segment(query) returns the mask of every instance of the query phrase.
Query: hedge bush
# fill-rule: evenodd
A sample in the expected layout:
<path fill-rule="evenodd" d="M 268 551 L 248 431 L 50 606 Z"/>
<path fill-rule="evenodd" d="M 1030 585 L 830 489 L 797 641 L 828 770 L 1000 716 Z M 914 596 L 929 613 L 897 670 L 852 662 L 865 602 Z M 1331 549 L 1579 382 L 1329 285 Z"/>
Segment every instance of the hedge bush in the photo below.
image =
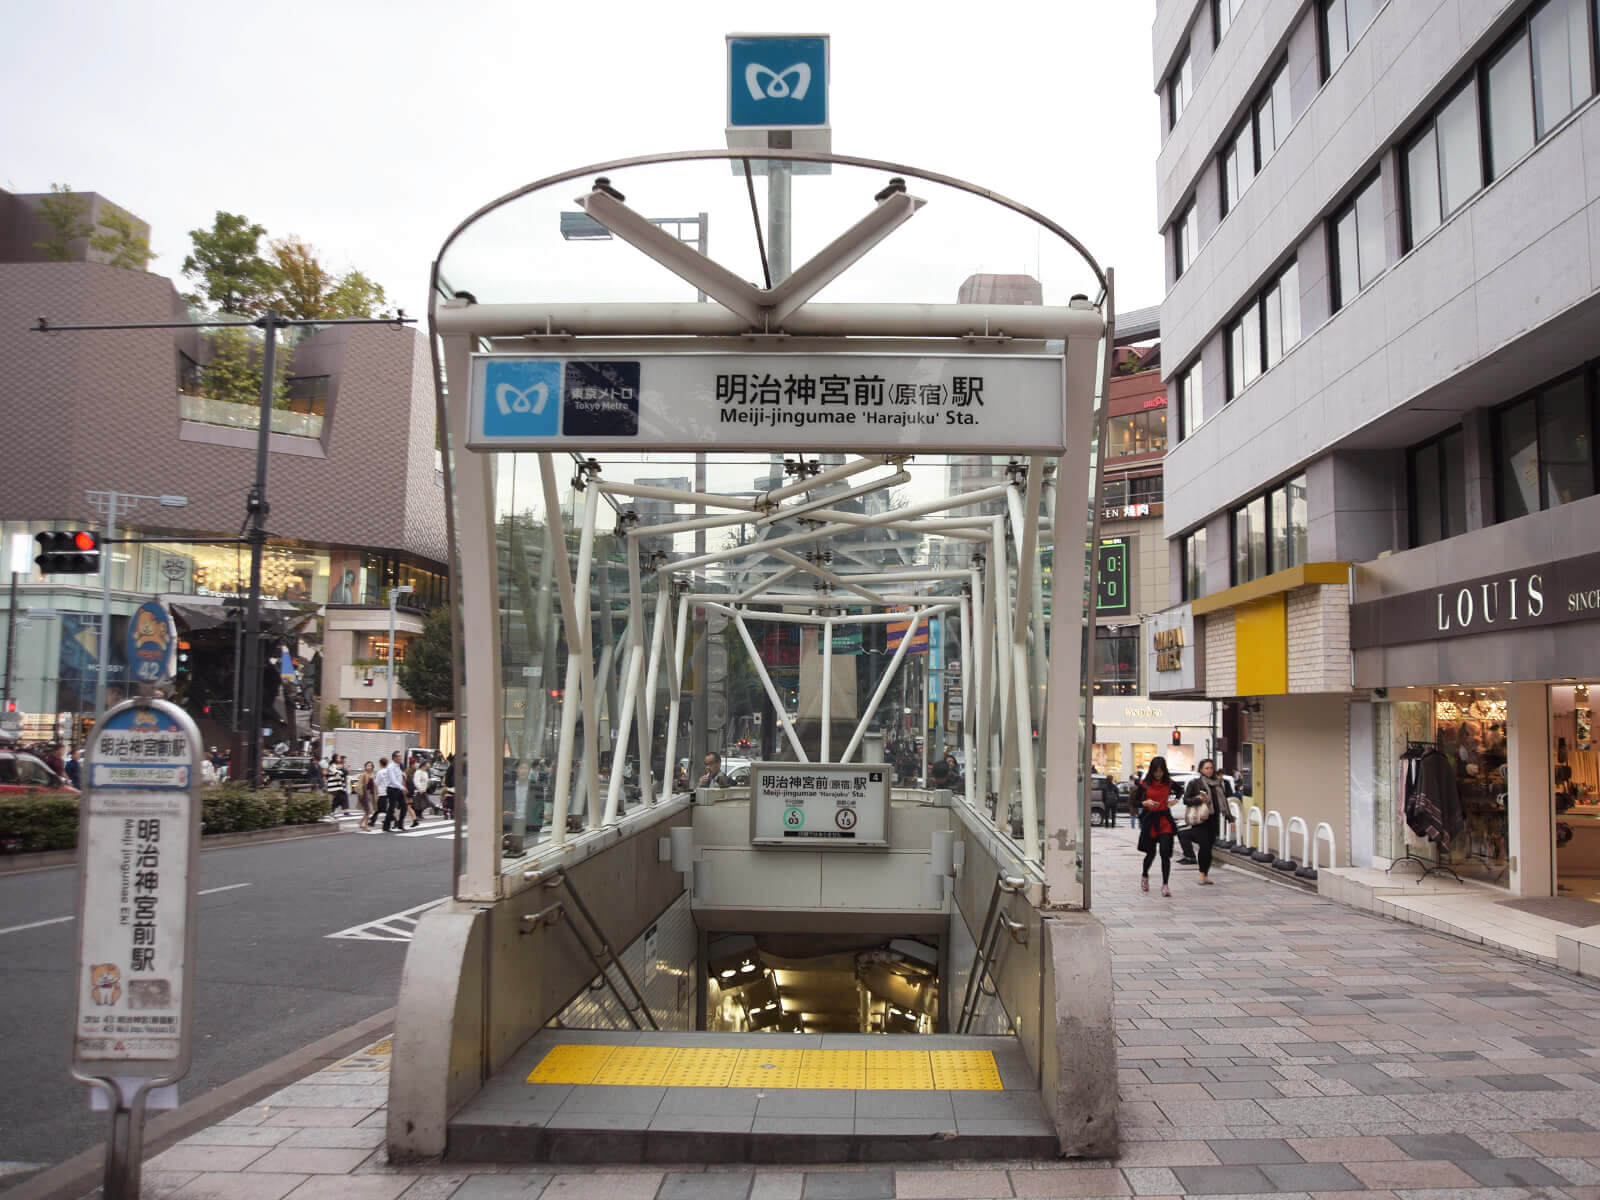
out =
<path fill-rule="evenodd" d="M 0 797 L 0 852 L 11 853 L 69 850 L 76 847 L 78 797 L 51 792 L 31 792 Z"/>
<path fill-rule="evenodd" d="M 282 824 L 284 819 L 284 798 L 282 794 L 266 790 L 252 791 L 241 782 L 227 782 L 216 785 L 203 795 L 202 832 L 208 834 L 241 832 L 273 827 Z"/>
<path fill-rule="evenodd" d="M 314 790 L 301 790 L 297 791 L 285 791 L 283 795 L 284 807 L 282 822 L 287 825 L 309 824 L 316 823 L 330 812 L 330 802 L 327 793 Z"/>
<path fill-rule="evenodd" d="M 327 794 L 316 791 L 252 791 L 239 782 L 217 784 L 202 796 L 202 832 L 206 834 L 231 833 L 318 822 L 328 811 Z M 0 796 L 0 854 L 68 850 L 76 848 L 78 797 L 43 791 Z"/>

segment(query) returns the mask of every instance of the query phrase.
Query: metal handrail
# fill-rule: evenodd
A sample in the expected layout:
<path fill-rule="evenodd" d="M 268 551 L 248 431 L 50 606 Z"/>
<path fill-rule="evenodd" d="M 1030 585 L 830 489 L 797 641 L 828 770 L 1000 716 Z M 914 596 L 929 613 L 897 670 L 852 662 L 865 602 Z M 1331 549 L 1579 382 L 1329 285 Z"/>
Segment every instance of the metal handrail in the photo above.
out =
<path fill-rule="evenodd" d="M 554 924 L 565 917 L 577 941 L 635 1029 L 645 1029 L 638 1016 L 641 1012 L 651 1030 L 661 1029 L 643 995 L 564 869 L 525 872 L 524 878 L 550 888 L 565 887 L 576 917 L 559 901 L 535 913 L 523 917 L 524 933 L 532 932 L 540 924 Z M 636 1003 L 630 1004 L 611 976 L 609 968 L 614 966 Z M 597 950 L 592 947 L 581 926 L 585 926 L 599 944 Z"/>
<path fill-rule="evenodd" d="M 1026 944 L 1026 925 L 1012 919 L 1000 910 L 1001 894 L 1018 895 L 1027 887 L 1024 877 L 998 874 L 977 944 L 973 965 L 969 975 L 955 1029 L 956 1034 L 968 1034 L 983 992 L 982 983 L 987 976 L 998 994 L 998 985 L 990 973 L 1001 930 L 1005 930 L 1014 944 Z"/>

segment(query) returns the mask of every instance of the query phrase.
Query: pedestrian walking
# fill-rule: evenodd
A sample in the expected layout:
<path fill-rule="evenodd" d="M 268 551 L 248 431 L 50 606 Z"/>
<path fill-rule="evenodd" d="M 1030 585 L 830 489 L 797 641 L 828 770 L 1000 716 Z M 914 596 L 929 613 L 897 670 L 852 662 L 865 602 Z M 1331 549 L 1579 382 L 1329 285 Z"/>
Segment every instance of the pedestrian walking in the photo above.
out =
<path fill-rule="evenodd" d="M 380 758 L 379 783 L 383 790 L 384 801 L 382 830 L 387 833 L 404 828 L 406 809 L 404 773 L 397 759 Z"/>
<path fill-rule="evenodd" d="M 425 761 L 418 759 L 412 774 L 413 810 L 419 822 L 421 813 L 426 811 L 429 805 L 428 797 L 431 781 Z"/>
<path fill-rule="evenodd" d="M 325 770 L 325 789 L 330 799 L 330 815 L 349 815 L 349 781 L 344 758 L 339 755 L 333 755 L 330 759 Z"/>
<path fill-rule="evenodd" d="M 454 753 L 448 756 L 444 775 L 443 792 L 444 810 L 447 817 L 454 818 L 456 786 L 456 757 Z"/>
<path fill-rule="evenodd" d="M 378 810 L 378 793 L 374 765 L 369 759 L 365 763 L 357 784 L 357 800 L 363 816 L 359 827 L 364 831 L 373 832 L 373 822 Z"/>
<path fill-rule="evenodd" d="M 1157 756 L 1151 760 L 1142 781 L 1134 791 L 1140 814 L 1140 835 L 1137 848 L 1145 854 L 1141 876 L 1141 891 L 1149 892 L 1149 871 L 1158 851 L 1161 857 L 1162 895 L 1170 898 L 1170 876 L 1176 827 L 1170 805 L 1174 798 L 1172 781 L 1164 757 Z"/>
<path fill-rule="evenodd" d="M 1199 775 L 1184 789 L 1185 818 L 1195 846 L 1198 866 L 1198 882 L 1202 885 L 1213 885 L 1208 876 L 1212 861 L 1213 846 L 1219 835 L 1223 818 L 1232 823 L 1235 819 L 1227 805 L 1229 790 L 1225 780 L 1217 775 L 1215 760 L 1206 757 L 1199 765 Z"/>
<path fill-rule="evenodd" d="M 82 786 L 81 779 L 81 758 L 78 750 L 74 747 L 69 752 L 64 763 L 65 773 L 72 787 L 81 790 Z"/>

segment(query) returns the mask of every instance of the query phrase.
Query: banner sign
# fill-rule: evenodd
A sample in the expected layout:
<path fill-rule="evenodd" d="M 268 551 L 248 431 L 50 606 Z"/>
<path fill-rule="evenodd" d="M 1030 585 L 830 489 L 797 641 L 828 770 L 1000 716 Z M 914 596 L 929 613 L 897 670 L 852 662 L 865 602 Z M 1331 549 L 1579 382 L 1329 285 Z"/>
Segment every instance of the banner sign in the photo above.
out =
<path fill-rule="evenodd" d="M 886 624 L 886 651 L 891 654 L 897 651 L 911 624 L 911 619 L 909 615 L 904 621 L 893 621 Z M 928 652 L 930 620 L 924 619 L 907 649 L 908 655 Z M 910 606 L 897 606 L 891 611 L 912 613 Z"/>
<path fill-rule="evenodd" d="M 882 763 L 822 763 L 756 762 L 751 767 L 750 833 L 752 846 L 818 849 L 858 848 L 888 849 L 889 768 Z"/>
<path fill-rule="evenodd" d="M 853 355 L 678 353 L 619 358 L 474 355 L 472 362 L 468 446 L 476 450 L 544 451 L 565 448 L 651 450 L 770 451 L 775 444 L 792 451 L 891 450 L 924 452 L 1058 454 L 1065 450 L 1064 359 L 1059 356 L 989 355 Z"/>
<path fill-rule="evenodd" d="M 175 1080 L 188 1070 L 192 1020 L 191 976 L 195 944 L 194 907 L 201 807 L 198 791 L 190 790 L 200 749 L 199 731 L 181 709 L 163 700 L 137 699 L 114 708 L 97 729 L 90 744 L 88 784 L 80 801 L 78 943 L 75 991 L 73 1066 L 83 1076 L 108 1075 Z"/>
<path fill-rule="evenodd" d="M 174 623 L 167 607 L 156 601 L 149 601 L 139 606 L 129 621 L 127 635 L 127 657 L 133 679 L 141 683 L 154 684 L 170 678 L 174 672 L 177 637 Z"/>

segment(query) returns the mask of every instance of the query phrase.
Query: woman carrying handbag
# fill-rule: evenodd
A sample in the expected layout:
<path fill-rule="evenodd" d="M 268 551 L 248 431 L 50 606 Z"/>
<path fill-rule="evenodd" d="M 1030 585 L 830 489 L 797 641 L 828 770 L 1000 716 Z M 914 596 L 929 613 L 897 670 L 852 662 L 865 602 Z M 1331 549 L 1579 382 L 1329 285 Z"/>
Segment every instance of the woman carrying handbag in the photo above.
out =
<path fill-rule="evenodd" d="M 1172 780 L 1163 756 L 1152 759 L 1136 795 L 1140 808 L 1140 833 L 1138 848 L 1145 854 L 1141 877 L 1141 891 L 1149 892 L 1149 871 L 1158 851 L 1161 856 L 1162 885 L 1160 894 L 1170 898 L 1170 877 L 1174 839 L 1176 828 L 1170 806 L 1175 797 Z"/>
<path fill-rule="evenodd" d="M 1217 775 L 1215 761 L 1206 757 L 1199 765 L 1199 775 L 1189 782 L 1184 794 L 1184 816 L 1195 845 L 1198 862 L 1198 882 L 1202 885 L 1213 885 L 1208 877 L 1214 844 L 1220 834 L 1221 821 L 1225 817 L 1231 824 L 1235 819 L 1227 805 L 1228 788 L 1225 781 Z"/>

